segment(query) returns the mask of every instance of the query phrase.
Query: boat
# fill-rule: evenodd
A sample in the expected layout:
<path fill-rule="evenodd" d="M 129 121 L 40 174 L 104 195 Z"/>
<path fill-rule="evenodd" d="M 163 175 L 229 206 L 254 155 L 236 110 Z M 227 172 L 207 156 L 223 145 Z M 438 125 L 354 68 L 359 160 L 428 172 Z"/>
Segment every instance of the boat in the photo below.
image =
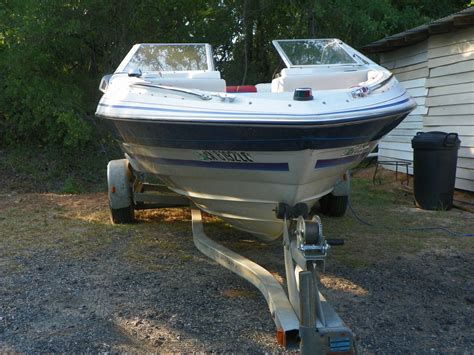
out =
<path fill-rule="evenodd" d="M 116 133 L 127 160 L 135 173 L 156 177 L 170 190 L 189 199 L 201 210 L 221 218 L 232 226 L 251 233 L 264 240 L 274 240 L 282 235 L 284 223 L 274 212 L 280 203 L 292 206 L 304 204 L 310 209 L 320 199 L 331 194 L 337 184 L 374 149 L 380 139 L 393 129 L 415 108 L 416 103 L 390 72 L 338 39 L 292 39 L 272 41 L 285 67 L 271 81 L 250 86 L 228 86 L 215 68 L 211 46 L 205 43 L 167 44 L 135 44 L 113 74 L 104 76 L 99 86 L 103 94 L 95 114 L 108 122 Z"/>

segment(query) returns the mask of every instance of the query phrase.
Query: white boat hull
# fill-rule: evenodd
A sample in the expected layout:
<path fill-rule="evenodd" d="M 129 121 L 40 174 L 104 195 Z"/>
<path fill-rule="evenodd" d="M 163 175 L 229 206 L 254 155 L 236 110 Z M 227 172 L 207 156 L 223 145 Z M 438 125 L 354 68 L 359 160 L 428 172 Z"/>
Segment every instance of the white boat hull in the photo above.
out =
<path fill-rule="evenodd" d="M 283 202 L 292 206 L 301 202 L 306 203 L 311 208 L 319 198 L 329 193 L 347 170 L 358 164 L 377 142 L 335 149 L 274 152 L 257 151 L 253 152 L 245 152 L 253 161 L 254 169 L 248 169 L 247 164 L 244 169 L 239 169 L 239 162 L 221 167 L 213 162 L 197 160 L 201 152 L 195 150 L 146 147 L 132 144 L 123 144 L 123 148 L 133 168 L 140 172 L 151 173 L 160 177 L 170 189 L 189 198 L 202 210 L 220 217 L 235 227 L 252 233 L 261 239 L 270 240 L 277 238 L 281 235 L 283 226 L 282 221 L 277 219 L 274 211 L 279 202 Z M 318 162 L 330 162 L 331 164 L 318 164 Z M 193 167 L 194 162 L 203 162 Z"/>

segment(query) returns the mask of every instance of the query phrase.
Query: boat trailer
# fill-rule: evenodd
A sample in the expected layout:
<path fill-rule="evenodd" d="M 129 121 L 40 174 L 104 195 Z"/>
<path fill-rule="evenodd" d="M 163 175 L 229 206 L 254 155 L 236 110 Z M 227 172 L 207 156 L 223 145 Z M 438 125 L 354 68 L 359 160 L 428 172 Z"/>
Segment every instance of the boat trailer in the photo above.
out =
<path fill-rule="evenodd" d="M 287 346 L 296 345 L 300 342 L 301 354 L 330 353 L 352 353 L 354 346 L 353 342 L 354 336 L 352 331 L 348 328 L 319 291 L 318 286 L 319 280 L 318 271 L 324 270 L 325 261 L 330 245 L 322 233 L 322 225 L 319 217 L 315 216 L 310 220 L 305 220 L 302 214 L 292 218 L 287 213 L 283 217 L 284 230 L 283 238 L 284 257 L 288 292 L 288 297 L 283 288 L 269 271 L 248 259 L 211 240 L 204 232 L 200 210 L 192 206 L 192 219 L 193 239 L 196 246 L 202 253 L 238 275 L 244 278 L 258 288 L 266 299 L 277 328 L 277 339 L 280 345 Z M 280 204 L 279 207 L 291 211 L 287 205 Z M 341 244 L 340 240 L 335 240 L 333 244 Z M 300 210 L 298 205 L 292 210 Z"/>
<path fill-rule="evenodd" d="M 265 298 L 277 328 L 276 337 L 279 344 L 286 347 L 300 347 L 301 354 L 350 354 L 355 353 L 354 335 L 319 291 L 319 273 L 325 269 L 325 261 L 331 246 L 342 245 L 343 239 L 325 239 L 320 218 L 315 216 L 308 220 L 309 211 L 305 204 L 289 205 L 281 202 L 275 209 L 276 217 L 283 220 L 283 242 L 285 267 L 288 295 L 280 284 L 269 271 L 252 261 L 217 243 L 209 238 L 204 231 L 201 212 L 191 201 L 159 184 L 150 184 L 140 180 L 126 159 L 109 161 L 108 170 L 108 189 L 109 203 L 113 223 L 127 223 L 133 220 L 133 209 L 163 208 L 191 206 L 193 239 L 195 246 L 205 255 L 255 285 Z"/>

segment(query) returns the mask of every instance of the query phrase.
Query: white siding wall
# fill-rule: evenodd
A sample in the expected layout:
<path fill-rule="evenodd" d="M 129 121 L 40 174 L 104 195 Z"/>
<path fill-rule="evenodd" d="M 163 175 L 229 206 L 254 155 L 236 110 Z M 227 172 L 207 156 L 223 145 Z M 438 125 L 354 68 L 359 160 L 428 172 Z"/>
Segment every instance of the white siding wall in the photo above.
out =
<path fill-rule="evenodd" d="M 474 27 L 429 37 L 428 41 L 428 61 L 429 77 L 426 83 L 428 91 L 425 105 L 429 110 L 423 121 L 424 131 L 436 131 L 455 132 L 459 134 L 461 141 L 461 147 L 458 153 L 458 165 L 456 183 L 457 188 L 474 191 Z"/>
<path fill-rule="evenodd" d="M 403 122 L 379 143 L 379 160 L 405 160 L 412 161 L 413 155 L 411 144 L 412 137 L 419 131 L 435 131 L 454 132 L 458 133 L 462 142 L 459 152 L 456 184 L 456 188 L 474 191 L 474 27 L 454 31 L 449 33 L 431 36 L 421 43 L 381 54 L 381 64 L 393 72 L 398 79 L 407 89 L 417 102 L 418 106 Z M 393 166 L 386 166 L 386 168 L 395 170 Z"/>
<path fill-rule="evenodd" d="M 425 100 L 427 93 L 425 86 L 428 75 L 428 56 L 427 52 L 428 48 L 426 40 L 421 43 L 394 51 L 383 53 L 381 56 L 381 65 L 392 71 L 396 77 L 417 102 L 418 106 L 403 122 L 383 139 L 379 145 L 379 160 L 405 160 L 412 161 L 413 155 L 411 145 L 411 140 L 416 133 L 423 130 L 423 119 L 427 112 L 425 105 Z M 387 168 L 395 170 L 394 166 L 385 166 Z M 408 170 L 412 173 L 412 167 Z"/>

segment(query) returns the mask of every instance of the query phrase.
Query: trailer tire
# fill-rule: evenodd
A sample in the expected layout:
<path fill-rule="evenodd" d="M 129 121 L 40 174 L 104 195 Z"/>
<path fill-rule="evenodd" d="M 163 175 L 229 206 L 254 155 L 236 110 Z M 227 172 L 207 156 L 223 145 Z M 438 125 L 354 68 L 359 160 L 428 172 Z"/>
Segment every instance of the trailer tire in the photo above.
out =
<path fill-rule="evenodd" d="M 133 175 L 128 162 L 125 158 L 120 160 L 114 160 L 110 161 L 107 168 L 108 192 L 110 215 L 112 223 L 117 224 L 127 224 L 135 222 L 134 215 L 134 207 L 132 189 L 132 185 Z"/>
<path fill-rule="evenodd" d="M 320 201 L 321 212 L 327 216 L 336 217 L 341 217 L 345 214 L 348 204 L 348 196 L 334 196 L 331 192 L 321 198 Z"/>
<path fill-rule="evenodd" d="M 114 209 L 110 208 L 111 218 L 112 222 L 115 224 L 130 224 L 135 222 L 134 214 L 134 210 L 133 206 L 129 206 L 129 207 L 118 209 Z"/>
<path fill-rule="evenodd" d="M 134 216 L 134 210 L 133 206 L 129 206 L 129 207 L 118 209 L 114 209 L 110 208 L 111 218 L 112 222 L 115 224 L 130 224 L 134 222 L 135 221 Z"/>

